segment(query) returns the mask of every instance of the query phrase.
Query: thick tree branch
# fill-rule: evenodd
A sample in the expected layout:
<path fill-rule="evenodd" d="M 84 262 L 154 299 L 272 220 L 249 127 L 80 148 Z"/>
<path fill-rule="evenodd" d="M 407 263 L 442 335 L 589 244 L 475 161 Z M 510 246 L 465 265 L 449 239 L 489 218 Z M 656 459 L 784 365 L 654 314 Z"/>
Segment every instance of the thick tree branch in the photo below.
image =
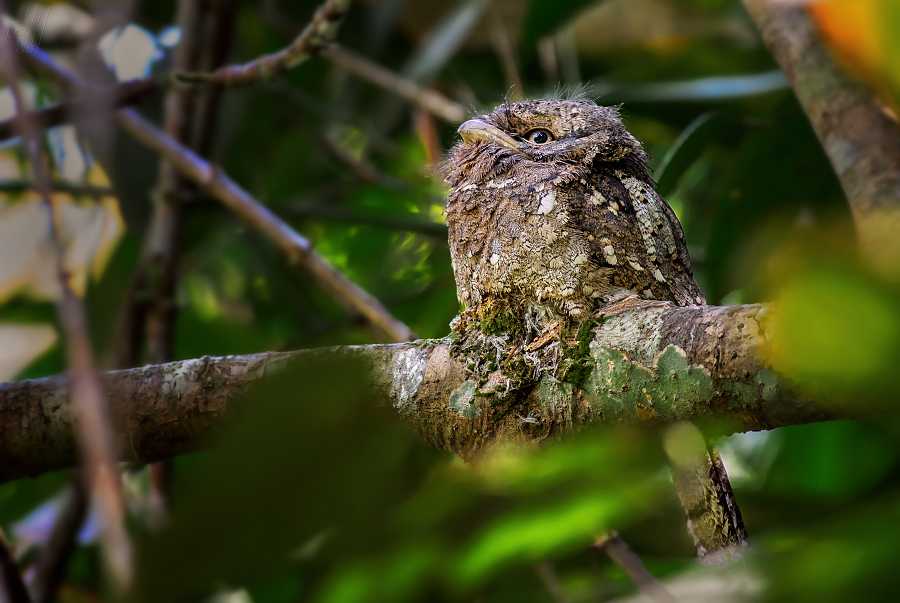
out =
<path fill-rule="evenodd" d="M 828 156 L 846 194 L 857 225 L 864 259 L 885 270 L 895 273 L 900 257 L 896 234 L 900 228 L 900 125 L 888 115 L 873 93 L 838 66 L 824 45 L 808 12 L 802 4 L 772 0 L 744 0 L 745 6 L 761 32 L 764 42 L 784 71 Z"/>
<path fill-rule="evenodd" d="M 451 357 L 447 340 L 432 340 L 390 345 L 356 346 L 219 358 L 209 357 L 102 374 L 110 402 L 120 461 L 152 462 L 202 449 L 210 431 L 222 423 L 246 389 L 292 360 L 316 357 L 356 357 L 368 367 L 363 375 L 378 400 L 408 423 L 426 444 L 474 459 L 496 440 L 526 444 L 591 424 L 662 424 L 680 420 L 718 420 L 720 433 L 772 429 L 783 426 L 863 416 L 867 409 L 823 406 L 796 396 L 770 368 L 766 306 L 684 307 L 660 306 L 630 310 L 606 318 L 591 345 L 592 370 L 582 389 L 547 376 L 528 392 L 521 413 L 509 413 L 506 404 L 491 405 L 490 395 L 475 395 L 478 385 L 462 361 Z M 0 385 L 0 482 L 77 465 L 77 453 L 72 431 L 72 411 L 63 376 Z M 498 371 L 479 390 L 488 394 L 506 380 Z"/>
<path fill-rule="evenodd" d="M 175 77 L 181 81 L 200 83 L 224 87 L 246 86 L 262 80 L 267 80 L 294 68 L 319 52 L 334 40 L 338 28 L 349 6 L 350 0 L 328 0 L 318 9 L 312 20 L 298 37 L 287 47 L 276 53 L 265 56 L 243 65 L 235 65 L 223 67 L 212 73 L 194 73 L 176 72 Z"/>

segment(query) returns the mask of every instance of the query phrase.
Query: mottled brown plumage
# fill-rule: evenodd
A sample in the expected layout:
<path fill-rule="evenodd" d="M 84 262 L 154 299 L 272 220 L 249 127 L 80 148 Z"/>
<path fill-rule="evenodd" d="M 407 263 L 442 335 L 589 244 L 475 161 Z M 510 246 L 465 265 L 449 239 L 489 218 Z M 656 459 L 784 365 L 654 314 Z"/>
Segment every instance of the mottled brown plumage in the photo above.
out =
<path fill-rule="evenodd" d="M 625 130 L 617 110 L 588 102 L 557 100 L 535 100 L 502 105 L 489 114 L 465 122 L 459 130 L 463 140 L 455 146 L 445 166 L 445 177 L 451 188 L 446 209 L 450 247 L 459 300 L 474 310 L 497 301 L 508 308 L 525 308 L 525 316 L 537 316 L 542 324 L 563 318 L 585 319 L 605 305 L 632 296 L 684 305 L 705 304 L 704 295 L 695 281 L 681 225 L 669 205 L 656 193 L 640 143 Z M 723 466 L 714 447 L 689 454 L 687 459 L 673 459 L 672 471 L 701 560 L 721 565 L 730 550 L 736 559 L 749 542 Z"/>
<path fill-rule="evenodd" d="M 557 316 L 585 317 L 603 304 L 633 294 L 642 298 L 674 301 L 680 305 L 703 304 L 705 298 L 694 280 L 681 226 L 671 208 L 656 192 L 647 170 L 647 157 L 638 141 L 625 130 L 616 109 L 579 101 L 537 100 L 502 105 L 489 114 L 467 122 L 460 129 L 463 139 L 452 151 L 446 167 L 446 180 L 452 187 L 446 209 L 450 245 L 459 299 L 467 305 L 477 305 L 489 297 L 505 299 L 542 308 Z"/>

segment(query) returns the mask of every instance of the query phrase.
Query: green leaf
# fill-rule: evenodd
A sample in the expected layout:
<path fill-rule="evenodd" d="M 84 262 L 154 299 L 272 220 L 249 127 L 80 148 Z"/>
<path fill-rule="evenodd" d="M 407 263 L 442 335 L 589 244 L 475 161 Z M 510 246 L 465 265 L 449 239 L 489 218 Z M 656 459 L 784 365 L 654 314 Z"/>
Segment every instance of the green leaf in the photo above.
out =
<path fill-rule="evenodd" d="M 701 155 L 713 140 L 725 131 L 735 126 L 736 122 L 733 117 L 710 111 L 699 116 L 690 123 L 681 134 L 669 151 L 663 161 L 657 175 L 658 191 L 661 196 L 667 197 L 675 191 L 681 179 L 688 170 Z"/>

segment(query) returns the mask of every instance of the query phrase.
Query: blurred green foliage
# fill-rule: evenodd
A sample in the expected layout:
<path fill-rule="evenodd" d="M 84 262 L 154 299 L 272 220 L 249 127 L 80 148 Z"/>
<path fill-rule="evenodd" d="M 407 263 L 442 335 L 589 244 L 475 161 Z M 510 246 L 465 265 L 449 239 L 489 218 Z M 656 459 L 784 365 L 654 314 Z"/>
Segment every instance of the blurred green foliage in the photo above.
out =
<path fill-rule="evenodd" d="M 149 537 L 143 550 L 136 591 L 143 601 L 192 601 L 223 586 L 264 587 L 271 579 L 294 577 L 293 593 L 315 601 L 414 601 L 429 593 L 440 600 L 464 600 L 497 573 L 557 555 L 588 549 L 596 536 L 617 526 L 625 528 L 656 503 L 657 492 L 670 486 L 659 474 L 665 465 L 659 442 L 652 434 L 623 431 L 591 433 L 526 454 L 500 450 L 475 471 L 443 453 L 416 445 L 391 415 L 378 409 L 359 382 L 345 378 L 365 369 L 353 362 L 333 363 L 311 362 L 291 367 L 248 396 L 230 427 L 219 434 L 220 445 L 199 462 L 178 472 L 173 516 L 161 532 Z"/>
<path fill-rule="evenodd" d="M 654 434 L 625 431 L 585 433 L 520 454 L 501 450 L 477 468 L 415 443 L 370 401 L 352 364 L 298 366 L 247 396 L 237 420 L 218 436 L 218 451 L 175 460 L 172 515 L 164 528 L 151 534 L 140 505 L 133 505 L 131 525 L 140 548 L 136 596 L 145 601 L 195 601 L 242 588 L 255 603 L 383 601 L 551 601 L 533 565 L 551 559 L 571 601 L 603 601 L 635 592 L 635 585 L 606 557 L 590 550 L 596 535 L 618 529 L 655 574 L 665 579 L 695 566 L 694 552 Z M 718 76 L 752 76 L 776 69 L 737 0 L 554 3 L 534 0 L 509 27 L 526 96 L 558 91 L 568 60 L 605 105 L 622 102 L 626 123 L 656 161 L 659 183 L 683 223 L 698 280 L 712 303 L 780 302 L 775 350 L 779 369 L 807 394 L 832 404 L 896 404 L 900 289 L 870 274 L 852 257 L 852 226 L 840 185 L 790 89 L 668 98 L 650 85 Z M 212 157 L 240 184 L 315 243 L 316 249 L 424 337 L 443 337 L 459 309 L 446 241 L 441 235 L 443 191 L 426 162 L 434 148 L 420 115 L 390 94 L 313 59 L 279 81 L 224 93 Z M 897 552 L 900 420 L 882 418 L 780 429 L 761 440 L 765 454 L 750 453 L 737 436 L 722 442 L 727 462 L 748 470 L 734 485 L 754 546 L 747 566 L 768 601 L 886 600 L 892 588 L 891 563 Z M 181 358 L 373 342 L 358 317 L 349 315 L 306 276 L 291 268 L 271 245 L 212 200 L 200 197 L 189 202 L 182 226 L 175 355 Z M 131 278 L 151 214 L 158 160 L 118 134 L 110 149 L 92 149 L 113 180 L 129 230 L 104 274 L 89 290 L 86 301 L 97 358 L 109 359 L 118 309 Z M 466 2 L 421 3 L 432 21 L 407 19 L 418 3 L 385 0 L 354 3 L 338 40 L 399 73 L 420 60 L 432 32 Z M 460 50 L 445 55 L 430 85 L 479 112 L 500 103 L 511 88 L 486 27 L 475 27 Z M 238 2 L 230 60 L 243 61 L 283 47 L 312 14 L 319 1 Z M 67 483 L 66 472 L 0 485 L 0 526 L 14 536 L 16 523 Z M 600 48 L 575 35 L 574 56 L 566 50 L 572 22 L 613 6 L 622 24 L 636 10 L 643 35 Z M 67 599 L 104 590 L 95 544 L 81 547 L 69 569 Z M 309 126 L 389 178 L 370 183 L 322 149 Z M 55 322 L 53 306 L 15 299 L 0 308 L 0 320 Z M 172 23 L 175 3 L 138 2 L 134 21 L 153 33 Z M 29 379 L 66 369 L 59 345 L 19 375 Z M 559 74 L 548 74 L 534 44 L 545 35 L 557 36 Z M 431 120 L 438 152 L 454 144 L 456 125 Z M 624 25 L 604 17 L 591 36 L 610 41 Z M 661 8 L 682 28 L 656 35 Z M 157 120 L 162 110 L 158 98 L 140 109 Z M 139 471 L 129 477 L 145 495 L 147 476 Z"/>

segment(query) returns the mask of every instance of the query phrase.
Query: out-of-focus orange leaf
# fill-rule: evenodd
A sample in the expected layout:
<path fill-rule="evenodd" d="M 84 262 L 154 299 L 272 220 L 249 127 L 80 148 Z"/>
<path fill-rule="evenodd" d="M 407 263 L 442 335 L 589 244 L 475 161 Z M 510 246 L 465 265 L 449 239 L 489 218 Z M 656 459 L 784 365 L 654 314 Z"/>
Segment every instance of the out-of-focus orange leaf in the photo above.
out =
<path fill-rule="evenodd" d="M 894 0 L 820 0 L 807 5 L 810 13 L 817 24 L 827 44 L 845 66 L 872 86 L 881 97 L 892 107 L 896 114 L 900 108 L 900 57 L 897 52 L 900 48 L 896 34 L 900 21 L 900 4 Z"/>

